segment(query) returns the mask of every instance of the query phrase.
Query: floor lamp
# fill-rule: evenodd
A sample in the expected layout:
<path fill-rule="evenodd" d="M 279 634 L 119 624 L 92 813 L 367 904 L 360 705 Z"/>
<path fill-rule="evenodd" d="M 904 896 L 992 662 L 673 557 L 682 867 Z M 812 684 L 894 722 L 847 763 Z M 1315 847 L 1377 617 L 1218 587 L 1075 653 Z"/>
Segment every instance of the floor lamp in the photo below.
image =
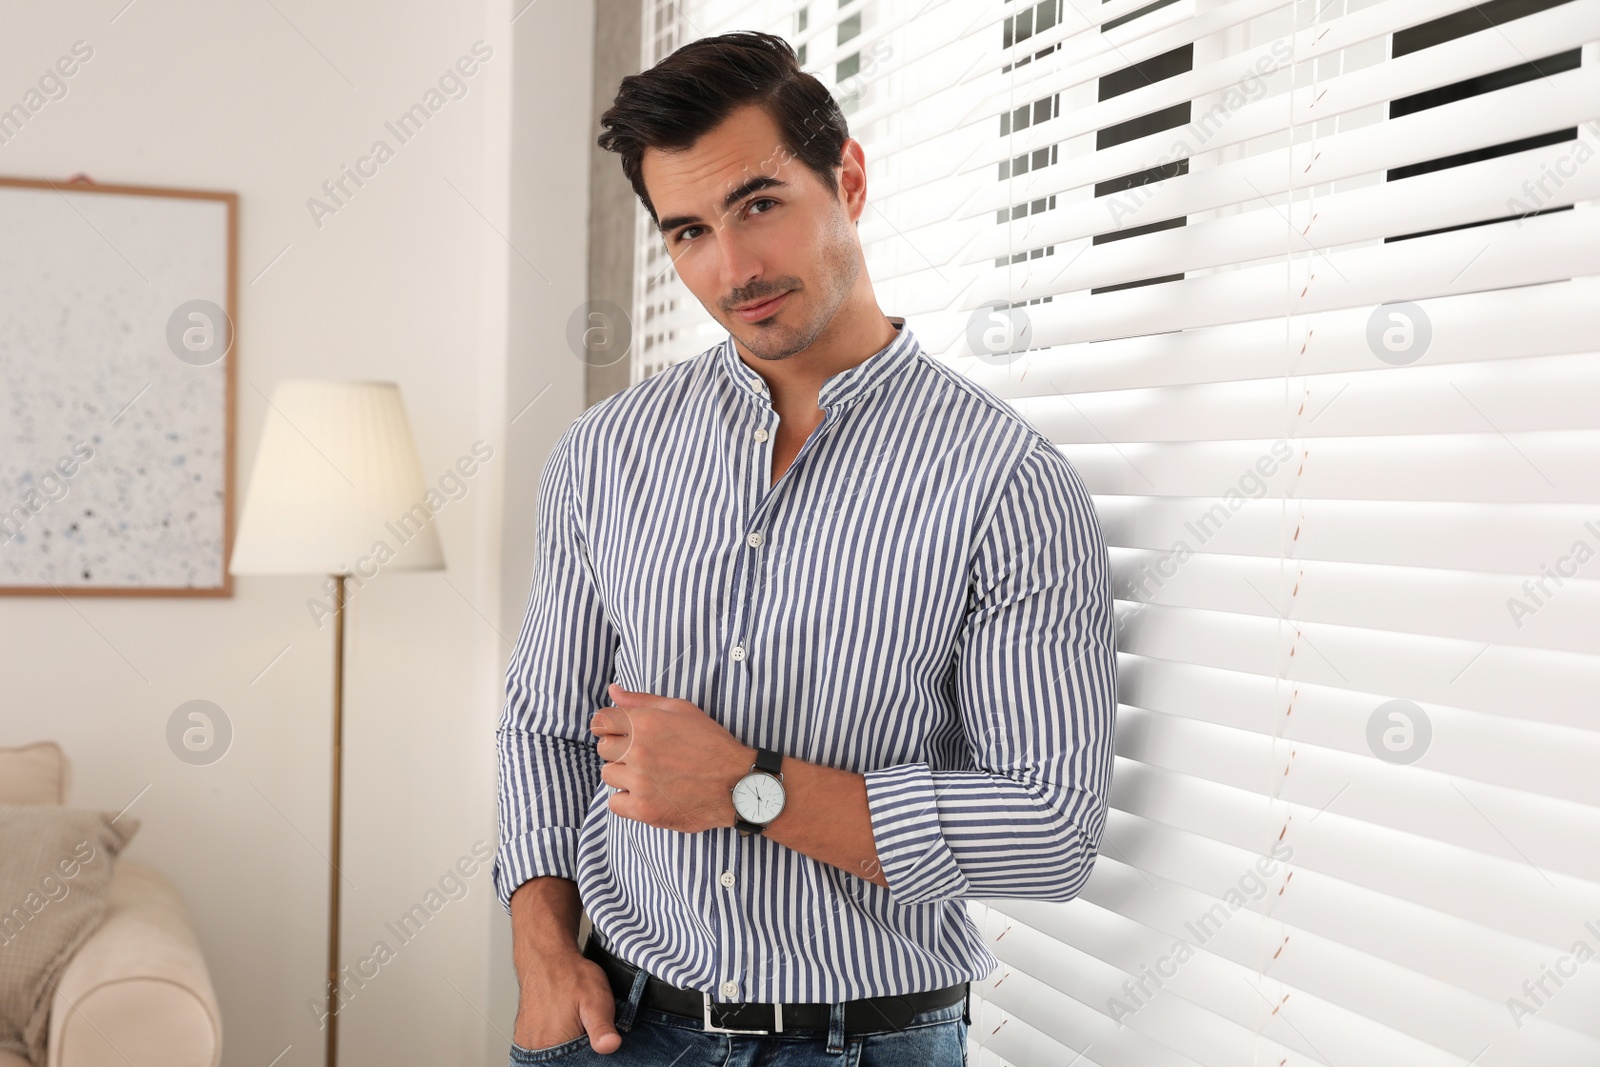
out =
<path fill-rule="evenodd" d="M 381 570 L 440 570 L 445 563 L 425 498 L 427 490 L 397 384 L 379 381 L 288 380 L 275 387 L 269 406 L 229 567 L 235 575 L 328 575 L 326 604 L 320 613 L 312 604 L 316 627 L 332 617 L 334 647 L 326 1066 L 336 1067 L 340 976 L 340 901 L 342 740 L 345 612 L 349 576 L 355 575 L 358 587 Z"/>

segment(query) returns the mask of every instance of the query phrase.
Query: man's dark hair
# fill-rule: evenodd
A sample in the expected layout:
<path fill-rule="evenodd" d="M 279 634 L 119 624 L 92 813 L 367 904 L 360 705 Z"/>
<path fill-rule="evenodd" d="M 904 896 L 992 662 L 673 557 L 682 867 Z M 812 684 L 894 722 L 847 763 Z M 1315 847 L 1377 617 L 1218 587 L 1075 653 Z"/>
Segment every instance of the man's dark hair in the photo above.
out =
<path fill-rule="evenodd" d="M 829 91 L 813 76 L 800 69 L 795 52 L 783 38 L 759 31 L 736 31 L 687 43 L 647 71 L 623 78 L 613 104 L 599 119 L 606 130 L 596 141 L 602 149 L 620 154 L 624 174 L 658 226 L 660 219 L 647 193 L 640 168 L 645 148 L 669 151 L 688 149 L 736 108 L 748 104 L 761 105 L 777 127 L 786 150 L 820 177 L 835 196 L 839 190 L 834 168 L 839 165 L 849 133 L 846 120 Z"/>

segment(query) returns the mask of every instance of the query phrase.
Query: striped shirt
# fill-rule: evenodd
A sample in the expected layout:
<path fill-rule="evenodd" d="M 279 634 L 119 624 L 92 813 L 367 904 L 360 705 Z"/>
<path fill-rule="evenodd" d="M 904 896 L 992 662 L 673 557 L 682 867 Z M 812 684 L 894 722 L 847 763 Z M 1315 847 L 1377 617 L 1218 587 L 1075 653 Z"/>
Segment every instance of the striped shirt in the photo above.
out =
<path fill-rule="evenodd" d="M 924 353 L 902 318 L 894 341 L 861 363 L 825 379 L 817 401 L 825 416 L 776 483 L 770 484 L 778 417 L 761 376 L 743 362 L 730 339 L 591 406 L 563 432 L 543 468 L 531 598 L 507 672 L 507 700 L 497 733 L 500 839 L 491 875 L 503 907 L 523 881 L 546 874 L 573 879 L 602 946 L 670 983 L 709 992 L 714 1002 L 832 1002 L 981 981 L 998 965 L 962 901 L 998 897 L 1067 901 L 1087 882 L 1103 831 L 1112 763 L 1116 689 L 1113 604 L 1106 548 L 1089 493 L 1062 453 L 1006 402 Z M 747 745 L 864 775 L 873 837 L 888 888 L 732 825 L 689 835 L 611 813 L 590 721 L 612 683 L 693 703 Z"/>

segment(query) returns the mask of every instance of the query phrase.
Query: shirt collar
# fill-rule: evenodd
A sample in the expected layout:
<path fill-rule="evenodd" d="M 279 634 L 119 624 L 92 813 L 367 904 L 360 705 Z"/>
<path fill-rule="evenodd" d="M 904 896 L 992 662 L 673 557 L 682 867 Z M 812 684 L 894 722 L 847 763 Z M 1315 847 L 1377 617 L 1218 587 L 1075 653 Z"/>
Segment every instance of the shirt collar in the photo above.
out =
<path fill-rule="evenodd" d="M 819 390 L 818 407 L 824 410 L 849 403 L 892 378 L 910 365 L 920 353 L 920 345 L 903 317 L 889 316 L 889 321 L 897 327 L 897 334 L 890 343 L 861 362 L 825 379 Z M 718 361 L 736 385 L 754 395 L 767 398 L 768 391 L 763 377 L 745 364 L 738 354 L 731 333 L 720 347 Z"/>

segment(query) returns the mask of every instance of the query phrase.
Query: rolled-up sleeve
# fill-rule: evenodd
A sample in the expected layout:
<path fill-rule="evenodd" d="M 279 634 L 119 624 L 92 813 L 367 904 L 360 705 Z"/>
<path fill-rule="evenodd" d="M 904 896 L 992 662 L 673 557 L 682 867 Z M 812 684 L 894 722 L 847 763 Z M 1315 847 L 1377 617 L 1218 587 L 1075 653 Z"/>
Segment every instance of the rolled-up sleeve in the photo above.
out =
<path fill-rule="evenodd" d="M 562 434 L 546 462 L 538 494 L 535 563 L 527 611 L 506 674 L 506 701 L 496 734 L 498 777 L 499 844 L 491 873 L 498 899 L 509 914 L 511 894 L 524 882 L 538 876 L 553 875 L 575 880 L 578 834 L 589 802 L 601 782 L 602 763 L 589 727 L 594 710 L 609 703 L 605 689 L 612 676 L 618 636 L 603 610 L 578 520 L 575 460 L 576 421 Z"/>
<path fill-rule="evenodd" d="M 956 898 L 1024 898 L 1065 901 L 1079 894 L 1092 869 L 1104 827 L 1113 759 L 1116 700 L 1115 621 L 1107 551 L 1090 495 L 1066 457 L 1041 437 L 1010 474 L 983 529 L 972 560 L 966 613 L 958 637 L 955 667 L 960 710 L 976 770 L 932 769 L 927 762 L 888 766 L 864 774 L 875 845 L 892 899 L 904 905 Z"/>

